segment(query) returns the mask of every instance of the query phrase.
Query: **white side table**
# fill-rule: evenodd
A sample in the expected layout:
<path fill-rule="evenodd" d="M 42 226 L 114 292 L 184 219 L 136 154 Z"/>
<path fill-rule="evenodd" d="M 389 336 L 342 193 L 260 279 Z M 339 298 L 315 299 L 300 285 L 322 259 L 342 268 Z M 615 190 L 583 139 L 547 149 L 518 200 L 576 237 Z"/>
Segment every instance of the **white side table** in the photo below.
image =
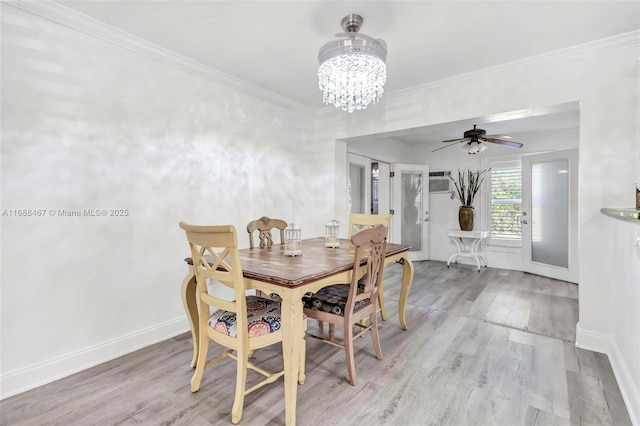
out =
<path fill-rule="evenodd" d="M 484 262 L 484 266 L 487 267 L 487 261 L 485 256 L 479 252 L 480 244 L 483 239 L 488 237 L 490 231 L 472 231 L 450 230 L 448 233 L 449 238 L 456 244 L 457 251 L 450 256 L 447 261 L 447 267 L 449 267 L 452 259 L 456 264 L 459 256 L 474 258 L 478 272 L 480 271 L 482 261 Z M 465 245 L 465 240 L 471 240 L 469 246 Z"/>

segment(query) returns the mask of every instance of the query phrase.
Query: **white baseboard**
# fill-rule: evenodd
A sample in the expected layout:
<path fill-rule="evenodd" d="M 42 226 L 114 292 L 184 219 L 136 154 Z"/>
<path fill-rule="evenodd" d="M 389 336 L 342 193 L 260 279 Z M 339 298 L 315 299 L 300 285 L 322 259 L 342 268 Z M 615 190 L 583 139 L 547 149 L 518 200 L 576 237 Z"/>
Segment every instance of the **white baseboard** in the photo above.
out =
<path fill-rule="evenodd" d="M 105 342 L 100 344 L 67 354 L 17 370 L 9 372 L 0 376 L 0 399 L 4 399 L 62 378 L 153 344 L 176 336 L 190 330 L 186 315 L 182 317 Z"/>
<path fill-rule="evenodd" d="M 576 325 L 576 339 L 575 346 L 583 349 L 590 350 L 595 352 L 604 353 L 608 355 L 611 349 L 612 340 L 610 335 L 585 329 L 582 328 L 579 321 Z"/>
<path fill-rule="evenodd" d="M 632 423 L 632 425 L 640 426 L 640 391 L 632 379 L 628 366 L 624 361 L 617 345 L 614 340 L 613 344 L 612 353 L 608 354 L 611 365 L 626 406 Z"/>
<path fill-rule="evenodd" d="M 633 380 L 629 369 L 622 356 L 616 343 L 611 336 L 581 328 L 579 321 L 576 326 L 576 347 L 606 354 L 608 357 L 632 423 L 633 425 L 640 426 L 640 392 Z"/>

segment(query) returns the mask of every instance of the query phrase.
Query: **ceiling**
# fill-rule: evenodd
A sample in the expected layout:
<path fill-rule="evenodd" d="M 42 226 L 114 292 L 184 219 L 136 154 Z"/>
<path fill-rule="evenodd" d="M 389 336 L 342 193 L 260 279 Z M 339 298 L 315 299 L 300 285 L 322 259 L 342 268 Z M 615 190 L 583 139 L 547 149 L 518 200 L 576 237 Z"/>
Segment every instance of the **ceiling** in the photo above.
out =
<path fill-rule="evenodd" d="M 83 0 L 57 2 L 66 6 L 239 79 L 314 109 L 323 108 L 322 95 L 317 86 L 317 52 L 323 44 L 336 38 L 335 33 L 341 32 L 340 19 L 350 13 L 359 13 L 364 19 L 361 33 L 387 41 L 388 49 L 386 93 L 392 92 L 493 66 L 635 30 L 640 29 L 640 1 L 591 1 L 362 1 L 171 1 Z M 456 128 L 454 133 L 437 133 L 439 138 L 457 138 L 465 128 Z M 406 143 L 416 143 L 421 137 L 409 134 Z"/>

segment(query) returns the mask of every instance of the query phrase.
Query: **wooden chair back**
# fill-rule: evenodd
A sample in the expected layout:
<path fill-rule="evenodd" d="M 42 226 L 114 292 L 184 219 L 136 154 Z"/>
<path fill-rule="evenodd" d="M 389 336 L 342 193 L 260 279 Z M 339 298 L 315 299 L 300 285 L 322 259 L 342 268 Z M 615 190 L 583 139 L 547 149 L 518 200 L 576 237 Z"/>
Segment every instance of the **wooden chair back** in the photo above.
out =
<path fill-rule="evenodd" d="M 288 224 L 284 220 L 278 219 L 272 219 L 264 216 L 259 219 L 251 221 L 247 224 L 247 231 L 249 234 L 249 238 L 250 248 L 254 248 L 254 240 L 253 236 L 255 231 L 259 231 L 258 234 L 259 247 L 262 248 L 273 245 L 273 238 L 271 230 L 275 228 L 280 230 L 280 245 L 284 244 L 284 231 Z"/>
<path fill-rule="evenodd" d="M 349 224 L 348 237 L 351 238 L 354 234 L 363 229 L 371 227 L 380 224 L 384 225 L 388 229 L 390 224 L 392 214 L 379 214 L 375 215 L 371 214 L 359 214 L 351 213 L 349 219 Z"/>
<path fill-rule="evenodd" d="M 191 250 L 198 294 L 199 311 L 209 312 L 209 307 L 230 311 L 236 313 L 244 311 L 245 315 L 238 315 L 238 321 L 245 321 L 246 314 L 245 295 L 245 288 L 239 256 L 236 231 L 234 225 L 208 226 L 191 225 L 180 221 L 179 226 L 184 230 Z M 234 290 L 236 300 L 232 302 L 209 294 L 207 287 L 207 279 L 217 281 Z M 239 324 L 238 330 L 247 330 Z"/>
<path fill-rule="evenodd" d="M 384 260 L 386 250 L 387 238 L 387 228 L 380 224 L 373 227 L 363 229 L 351 237 L 351 241 L 355 248 L 352 278 L 350 284 L 350 292 L 345 311 L 345 316 L 350 315 L 353 313 L 356 302 L 367 299 L 375 300 L 377 296 L 383 276 Z M 364 275 L 358 274 L 364 256 L 368 256 L 367 261 L 367 266 Z M 364 281 L 359 279 L 364 276 Z"/>

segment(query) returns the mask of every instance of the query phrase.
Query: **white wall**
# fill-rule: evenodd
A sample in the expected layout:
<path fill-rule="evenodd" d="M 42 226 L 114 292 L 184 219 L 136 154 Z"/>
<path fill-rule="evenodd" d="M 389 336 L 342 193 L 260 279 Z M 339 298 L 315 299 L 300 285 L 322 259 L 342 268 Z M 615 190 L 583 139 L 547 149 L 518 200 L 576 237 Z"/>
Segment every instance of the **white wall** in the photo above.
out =
<path fill-rule="evenodd" d="M 187 270 L 183 260 L 188 254 L 186 239 L 177 224 L 180 219 L 196 223 L 230 223 L 236 225 L 240 246 L 247 247 L 246 222 L 264 215 L 297 221 L 306 235 L 323 234 L 325 221 L 333 215 L 334 145 L 313 143 L 313 117 L 267 103 L 74 30 L 2 4 L 1 128 L 2 209 L 45 209 L 44 217 L 2 217 L 1 278 L 2 398 L 188 330 L 180 295 L 180 284 Z M 127 217 L 60 217 L 57 209 L 128 209 Z"/>
<path fill-rule="evenodd" d="M 638 281 L 640 257 L 631 232 L 611 232 L 611 228 L 624 225 L 611 223 L 612 219 L 601 214 L 599 210 L 604 206 L 632 206 L 632 183 L 638 179 L 640 122 L 638 49 L 640 45 L 640 33 L 634 32 L 615 38 L 498 67 L 397 93 L 387 93 L 381 103 L 355 116 L 327 109 L 319 113 L 318 136 L 330 138 L 332 128 L 336 138 L 361 137 L 366 135 L 406 129 L 529 108 L 552 106 L 576 101 L 580 103 L 579 156 L 579 231 L 580 251 L 579 319 L 577 341 L 579 346 L 609 354 L 617 378 L 634 423 L 640 423 L 640 343 Z M 336 210 L 342 200 L 336 198 Z"/>

